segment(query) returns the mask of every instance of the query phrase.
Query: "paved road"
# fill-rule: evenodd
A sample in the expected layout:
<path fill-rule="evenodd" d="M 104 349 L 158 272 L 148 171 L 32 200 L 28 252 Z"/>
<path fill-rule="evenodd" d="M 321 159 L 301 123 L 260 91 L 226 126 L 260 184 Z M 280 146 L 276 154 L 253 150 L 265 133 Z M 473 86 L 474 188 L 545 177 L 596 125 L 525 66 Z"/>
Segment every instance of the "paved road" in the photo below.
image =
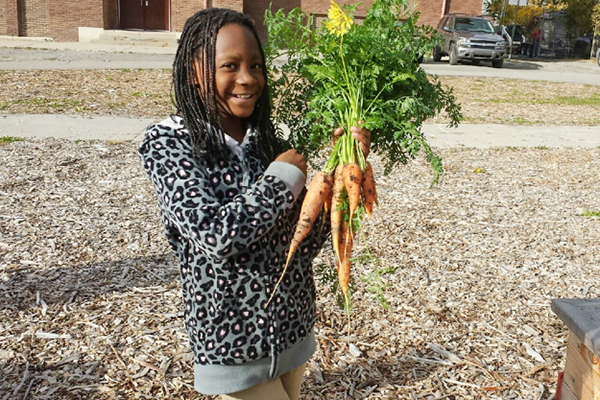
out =
<path fill-rule="evenodd" d="M 134 68 L 151 69 L 171 69 L 176 48 L 172 47 L 165 47 L 130 45 L 112 45 L 71 42 L 48 42 L 24 39 L 12 40 L 0 37 L 0 69 L 7 70 L 30 69 L 113 69 Z M 502 69 L 493 68 L 486 63 L 477 66 L 462 64 L 451 66 L 445 57 L 440 63 L 427 60 L 421 65 L 428 73 L 443 76 L 473 76 L 565 82 L 596 85 L 600 85 L 600 67 L 592 61 L 581 61 L 538 59 L 520 59 L 506 60 Z"/>
<path fill-rule="evenodd" d="M 461 64 L 451 66 L 445 58 L 438 62 L 428 60 L 421 65 L 428 73 L 443 76 L 470 76 L 549 81 L 596 85 L 600 85 L 600 67 L 593 61 L 576 60 L 530 59 L 525 58 L 514 60 L 505 60 L 502 68 L 492 68 L 489 63 L 483 63 L 479 65 Z"/>
<path fill-rule="evenodd" d="M 0 69 L 70 69 L 171 68 L 175 47 L 166 48 L 116 45 L 96 45 L 85 43 L 46 42 L 29 40 L 7 40 L 0 37 Z M 423 127 L 423 131 L 433 146 L 438 147 L 464 146 L 469 147 L 513 146 L 580 147 L 600 147 L 600 131 L 599 127 L 551 126 L 512 126 L 487 124 L 473 125 L 461 124 L 457 129 L 450 129 L 442 125 L 428 124 Z M 87 118 L 64 115 L 0 115 L 0 125 L 5 135 L 25 137 L 44 137 L 48 136 L 88 140 L 141 140 L 144 128 L 153 121 L 149 119 L 106 117 Z M 445 61 L 434 63 L 429 60 L 421 65 L 429 73 L 440 75 L 457 75 L 558 81 L 600 85 L 600 67 L 590 62 L 538 60 L 506 60 L 504 68 L 498 69 L 485 65 L 461 65 L 451 66 Z"/>
<path fill-rule="evenodd" d="M 133 69 L 139 68 L 148 69 L 171 69 L 173 61 L 174 54 L 164 53 L 139 52 L 140 50 L 153 51 L 165 50 L 161 48 L 139 48 L 133 49 L 127 45 L 120 48 L 101 47 L 97 50 L 90 46 L 79 48 L 40 49 L 32 48 L 22 48 L 0 47 L 0 70 L 48 70 L 59 69 L 63 70 L 76 69 L 122 69 L 126 68 Z M 171 53 L 175 49 L 168 49 Z M 128 50 L 137 50 L 132 53 Z"/>

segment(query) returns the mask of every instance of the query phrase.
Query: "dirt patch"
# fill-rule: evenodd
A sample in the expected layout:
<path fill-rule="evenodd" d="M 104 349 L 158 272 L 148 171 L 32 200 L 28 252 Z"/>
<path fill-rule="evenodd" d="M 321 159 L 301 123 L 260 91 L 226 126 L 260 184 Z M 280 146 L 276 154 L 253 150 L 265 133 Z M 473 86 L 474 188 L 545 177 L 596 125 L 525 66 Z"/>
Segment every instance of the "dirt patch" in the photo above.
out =
<path fill-rule="evenodd" d="M 158 118 L 168 115 L 174 111 L 170 95 L 171 72 L 167 70 L 104 70 L 26 71 L 0 71 L 0 83 L 4 89 L 0 94 L 0 113 L 12 113 L 92 115 L 110 115 L 130 117 Z M 458 102 L 462 105 L 465 123 L 488 123 L 542 125 L 600 125 L 600 86 L 489 78 L 441 77 L 442 83 L 453 88 Z M 431 122 L 448 122 L 443 114 Z"/>
<path fill-rule="evenodd" d="M 458 101 L 462 105 L 465 123 L 497 123 L 501 124 L 554 125 L 600 125 L 600 86 L 540 81 L 532 81 L 468 77 L 442 77 L 441 81 L 447 86 L 452 87 Z M 444 117 L 440 116 L 436 120 L 440 122 L 444 121 Z"/>

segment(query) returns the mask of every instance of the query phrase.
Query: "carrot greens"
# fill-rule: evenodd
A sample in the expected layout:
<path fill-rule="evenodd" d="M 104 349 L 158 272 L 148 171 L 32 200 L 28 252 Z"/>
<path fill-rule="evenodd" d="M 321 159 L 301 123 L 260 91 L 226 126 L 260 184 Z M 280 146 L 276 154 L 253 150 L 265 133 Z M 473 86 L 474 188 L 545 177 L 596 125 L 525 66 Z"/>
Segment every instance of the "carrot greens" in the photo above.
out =
<path fill-rule="evenodd" d="M 357 5 L 341 7 L 332 0 L 327 18 L 318 28 L 313 18 L 296 9 L 288 13 L 267 11 L 265 19 L 270 34 L 266 50 L 276 126 L 286 125 L 290 129 L 289 142 L 310 160 L 331 144 L 331 134 L 338 126 L 344 130 L 331 150 L 326 163 L 310 185 L 304 200 L 286 263 L 279 281 L 283 279 L 287 265 L 323 208 L 329 212 L 333 250 L 335 254 L 336 272 L 346 311 L 350 310 L 351 256 L 355 235 L 361 228 L 361 223 L 365 215 L 371 217 L 373 205 L 378 203 L 374 177 L 357 140 L 352 137 L 351 127 L 361 126 L 371 131 L 371 148 L 384 157 L 386 174 L 398 163 L 405 163 L 422 151 L 432 167 L 434 175 L 433 182 L 437 182 L 443 171 L 441 158 L 433 152 L 421 130 L 424 121 L 443 111 L 450 117 L 450 125 L 457 125 L 461 117 L 459 105 L 455 101 L 451 89 L 443 88 L 437 78 L 428 76 L 419 66 L 418 58 L 432 49 L 437 41 L 433 29 L 416 25 L 418 14 L 408 8 L 404 0 L 376 0 L 361 21 L 353 17 Z"/>
<path fill-rule="evenodd" d="M 360 123 L 372 132 L 372 150 L 384 157 L 387 173 L 398 163 L 405 163 L 422 151 L 431 165 L 436 183 L 443 172 L 442 162 L 439 156 L 433 152 L 421 130 L 425 121 L 442 112 L 448 115 L 451 126 L 456 126 L 461 118 L 460 107 L 456 102 L 451 89 L 443 87 L 437 77 L 427 75 L 416 60 L 425 54 L 430 54 L 438 38 L 433 28 L 417 25 L 419 13 L 409 8 L 405 0 L 376 0 L 363 19 L 353 16 L 358 5 L 340 7 L 333 0 L 327 19 L 318 27 L 313 16 L 307 16 L 297 8 L 288 13 L 268 10 L 264 16 L 269 33 L 266 49 L 275 122 L 289 127 L 291 145 L 313 160 L 321 150 L 329 146 L 332 131 L 339 125 L 349 137 L 349 128 Z M 350 139 L 342 138 L 333 156 L 345 163 L 356 154 L 359 165 L 364 169 L 364 160 Z M 330 161 L 325 169 L 332 172 L 336 161 Z"/>

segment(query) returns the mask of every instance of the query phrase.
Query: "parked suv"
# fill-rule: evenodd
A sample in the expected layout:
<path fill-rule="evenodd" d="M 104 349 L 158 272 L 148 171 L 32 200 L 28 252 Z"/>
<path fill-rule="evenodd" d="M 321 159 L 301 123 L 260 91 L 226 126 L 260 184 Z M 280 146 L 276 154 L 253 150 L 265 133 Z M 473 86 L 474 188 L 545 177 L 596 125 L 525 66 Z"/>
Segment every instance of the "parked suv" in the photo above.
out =
<path fill-rule="evenodd" d="M 455 65 L 460 61 L 469 60 L 476 64 L 482 61 L 491 61 L 494 68 L 502 68 L 504 57 L 506 50 L 506 43 L 503 37 L 495 33 L 494 27 L 488 19 L 480 17 L 458 14 L 449 14 L 442 18 L 438 26 L 438 30 L 444 37 L 443 49 L 441 44 L 434 50 L 433 61 L 439 61 L 443 55 L 447 55 L 451 65 Z"/>

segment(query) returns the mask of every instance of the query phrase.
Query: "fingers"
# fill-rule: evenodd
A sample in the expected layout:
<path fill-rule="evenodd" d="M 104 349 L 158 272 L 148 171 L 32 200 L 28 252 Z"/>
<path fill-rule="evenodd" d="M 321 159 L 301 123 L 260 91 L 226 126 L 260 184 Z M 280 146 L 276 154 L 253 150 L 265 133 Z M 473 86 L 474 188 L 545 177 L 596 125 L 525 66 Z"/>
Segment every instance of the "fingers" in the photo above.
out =
<path fill-rule="evenodd" d="M 350 128 L 353 138 L 357 140 L 362 151 L 365 157 L 367 157 L 370 151 L 371 139 L 371 132 L 368 130 L 359 126 L 354 126 Z M 362 121 L 358 122 L 362 124 Z"/>
<path fill-rule="evenodd" d="M 298 168 L 303 172 L 306 177 L 307 174 L 307 167 L 308 169 L 307 163 L 305 159 L 301 153 L 294 149 L 290 149 L 278 155 L 275 160 L 289 163 L 296 166 Z"/>
<path fill-rule="evenodd" d="M 364 121 L 358 121 L 359 126 L 353 126 L 350 130 L 353 138 L 359 142 L 359 146 L 365 157 L 367 157 L 370 151 L 371 139 L 371 132 L 368 130 L 360 126 Z M 336 128 L 332 135 L 332 146 L 336 146 L 335 145 L 338 139 L 342 136 L 343 132 L 343 128 Z"/>
<path fill-rule="evenodd" d="M 336 146 L 334 145 L 336 144 L 338 139 L 342 136 L 343 132 L 343 129 L 338 127 L 338 128 L 335 129 L 332 135 L 332 146 Z"/>

